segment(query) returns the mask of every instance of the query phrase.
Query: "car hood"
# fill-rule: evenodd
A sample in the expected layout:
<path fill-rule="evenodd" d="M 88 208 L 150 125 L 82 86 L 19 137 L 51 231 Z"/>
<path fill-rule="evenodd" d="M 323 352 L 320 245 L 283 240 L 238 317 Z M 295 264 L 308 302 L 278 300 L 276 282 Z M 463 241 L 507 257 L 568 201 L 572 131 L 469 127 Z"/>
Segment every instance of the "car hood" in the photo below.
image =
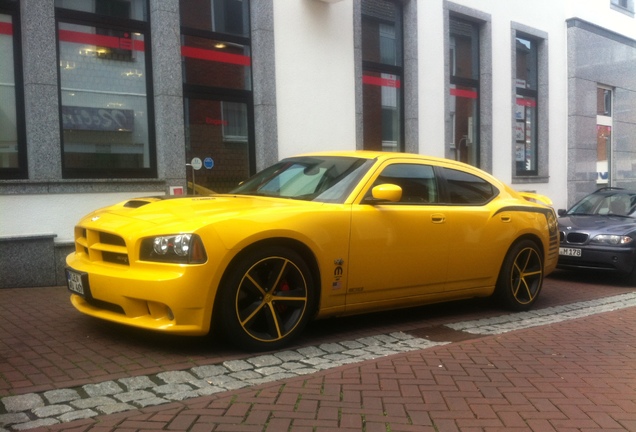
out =
<path fill-rule="evenodd" d="M 615 233 L 626 234 L 636 230 L 636 219 L 609 215 L 573 215 L 561 217 L 558 220 L 560 228 L 570 231 L 598 232 L 607 233 Z"/>
<path fill-rule="evenodd" d="M 124 229 L 145 231 L 159 226 L 168 231 L 173 225 L 178 232 L 193 231 L 200 227 L 220 220 L 249 218 L 264 212 L 268 213 L 309 207 L 321 206 L 322 203 L 276 198 L 233 195 L 215 195 L 211 196 L 165 197 L 153 197 L 133 199 L 100 209 L 86 216 L 80 223 L 84 226 L 114 232 Z"/>

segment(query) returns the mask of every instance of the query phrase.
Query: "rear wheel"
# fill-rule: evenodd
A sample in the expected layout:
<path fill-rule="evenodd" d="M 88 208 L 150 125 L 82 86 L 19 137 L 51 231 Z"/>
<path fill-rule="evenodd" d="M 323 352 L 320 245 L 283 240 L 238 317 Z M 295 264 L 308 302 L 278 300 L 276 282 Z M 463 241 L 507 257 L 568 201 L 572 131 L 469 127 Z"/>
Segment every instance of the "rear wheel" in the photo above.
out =
<path fill-rule="evenodd" d="M 528 310 L 536 300 L 541 290 L 544 272 L 542 255 L 540 250 L 534 242 L 529 240 L 522 240 L 512 246 L 505 257 L 496 286 L 495 295 L 501 305 L 511 310 L 520 311 Z"/>
<path fill-rule="evenodd" d="M 255 250 L 247 254 L 230 270 L 230 274 L 221 288 L 218 311 L 222 318 L 219 323 L 224 329 L 224 333 L 228 340 L 239 348 L 253 351 L 274 350 L 290 343 L 303 329 L 307 323 L 313 310 L 316 295 L 313 284 L 313 278 L 305 261 L 293 250 L 282 247 L 268 247 L 260 250 Z"/>

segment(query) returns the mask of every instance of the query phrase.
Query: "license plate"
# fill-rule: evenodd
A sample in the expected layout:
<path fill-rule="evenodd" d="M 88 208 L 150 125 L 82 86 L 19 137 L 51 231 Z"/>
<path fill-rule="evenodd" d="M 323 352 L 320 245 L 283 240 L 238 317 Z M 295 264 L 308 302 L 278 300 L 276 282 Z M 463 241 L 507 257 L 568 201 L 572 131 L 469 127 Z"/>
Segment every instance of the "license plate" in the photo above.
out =
<path fill-rule="evenodd" d="M 89 291 L 88 284 L 88 277 L 86 273 L 82 273 L 78 272 L 68 269 L 66 269 L 67 282 L 68 290 L 83 297 L 87 296 Z"/>
<path fill-rule="evenodd" d="M 581 257 L 581 249 L 577 248 L 568 248 L 560 247 L 559 250 L 559 255 L 567 256 L 580 257 Z"/>

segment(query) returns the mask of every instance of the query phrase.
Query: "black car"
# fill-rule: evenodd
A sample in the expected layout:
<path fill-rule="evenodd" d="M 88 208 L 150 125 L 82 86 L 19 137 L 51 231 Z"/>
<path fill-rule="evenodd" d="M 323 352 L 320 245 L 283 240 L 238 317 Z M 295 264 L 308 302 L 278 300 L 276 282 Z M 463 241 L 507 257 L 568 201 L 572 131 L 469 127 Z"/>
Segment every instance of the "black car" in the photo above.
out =
<path fill-rule="evenodd" d="M 636 285 L 636 191 L 610 187 L 600 189 L 586 196 L 567 211 L 562 209 L 558 211 L 559 219 L 560 242 L 558 268 L 567 269 L 590 269 L 616 272 L 625 276 L 629 285 Z"/>

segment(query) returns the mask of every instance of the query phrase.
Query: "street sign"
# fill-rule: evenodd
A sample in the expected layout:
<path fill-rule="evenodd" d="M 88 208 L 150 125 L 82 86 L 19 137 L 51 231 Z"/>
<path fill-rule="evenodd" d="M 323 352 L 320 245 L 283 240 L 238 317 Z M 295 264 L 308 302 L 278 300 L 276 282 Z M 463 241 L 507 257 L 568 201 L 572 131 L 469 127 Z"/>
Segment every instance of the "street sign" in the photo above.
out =
<path fill-rule="evenodd" d="M 201 159 L 197 157 L 196 157 L 191 160 L 191 165 L 194 170 L 199 170 L 201 169 L 203 165 Z"/>

